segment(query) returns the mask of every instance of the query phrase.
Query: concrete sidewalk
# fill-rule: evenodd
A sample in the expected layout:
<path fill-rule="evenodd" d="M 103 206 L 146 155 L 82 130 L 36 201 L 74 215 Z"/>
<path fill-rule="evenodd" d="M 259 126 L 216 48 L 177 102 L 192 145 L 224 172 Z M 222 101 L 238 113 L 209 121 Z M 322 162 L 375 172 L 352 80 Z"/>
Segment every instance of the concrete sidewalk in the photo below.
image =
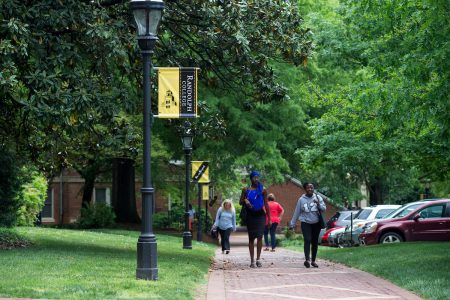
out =
<path fill-rule="evenodd" d="M 364 272 L 326 261 L 318 260 L 319 268 L 306 269 L 303 265 L 304 259 L 303 253 L 277 248 L 275 252 L 263 251 L 261 256 L 263 267 L 254 269 L 249 268 L 250 262 L 247 243 L 247 232 L 237 232 L 231 234 L 231 250 L 229 255 L 221 254 L 221 248 L 217 249 L 215 259 L 209 274 L 206 299 L 211 300 L 254 299 L 306 299 L 310 300 L 321 299 L 359 300 L 372 299 L 404 299 L 413 300 L 421 298 L 414 294 L 398 287 L 387 281 Z"/>

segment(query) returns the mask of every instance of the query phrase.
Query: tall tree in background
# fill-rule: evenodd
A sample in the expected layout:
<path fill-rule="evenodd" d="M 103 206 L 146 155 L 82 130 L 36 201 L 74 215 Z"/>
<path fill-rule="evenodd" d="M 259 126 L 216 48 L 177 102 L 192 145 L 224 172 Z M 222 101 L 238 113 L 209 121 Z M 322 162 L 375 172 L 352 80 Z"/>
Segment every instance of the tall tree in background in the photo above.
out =
<path fill-rule="evenodd" d="M 370 190 L 372 204 L 382 203 L 387 197 L 401 199 L 406 199 L 421 178 L 448 179 L 449 144 L 448 137 L 449 104 L 448 99 L 449 58 L 448 36 L 450 28 L 448 18 L 448 4 L 444 1 L 386 1 L 380 4 L 369 1 L 341 1 L 340 10 L 343 30 L 335 30 L 342 37 L 331 45 L 327 52 L 337 54 L 336 68 L 351 66 L 345 73 L 353 80 L 334 92 L 319 93 L 316 102 L 326 110 L 321 117 L 311 122 L 314 146 L 302 150 L 307 162 L 326 174 L 326 170 L 341 173 L 342 178 L 354 178 L 358 182 L 365 182 Z"/>
<path fill-rule="evenodd" d="M 422 175 L 435 179 L 441 179 L 449 175 L 448 163 L 443 169 L 443 162 L 449 161 L 449 150 L 448 135 L 450 107 L 449 99 L 450 49 L 448 42 L 450 31 L 450 21 L 448 17 L 449 3 L 441 0 L 435 1 L 387 1 L 380 6 L 368 1 L 343 1 L 346 8 L 345 19 L 354 33 L 358 33 L 354 38 L 360 38 L 368 47 L 360 54 L 365 57 L 370 68 L 379 84 L 374 91 L 380 95 L 378 100 L 383 102 L 379 121 L 388 122 L 390 128 L 405 144 L 407 152 L 421 169 Z"/>

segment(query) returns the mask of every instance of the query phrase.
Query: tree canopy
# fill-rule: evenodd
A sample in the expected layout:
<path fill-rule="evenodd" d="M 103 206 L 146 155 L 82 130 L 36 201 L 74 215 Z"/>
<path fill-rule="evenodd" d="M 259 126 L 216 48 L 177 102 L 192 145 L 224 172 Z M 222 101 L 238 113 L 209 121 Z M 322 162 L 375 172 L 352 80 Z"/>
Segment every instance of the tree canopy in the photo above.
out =
<path fill-rule="evenodd" d="M 154 66 L 200 67 L 200 118 L 195 120 L 194 160 L 210 160 L 213 180 L 224 189 L 239 184 L 240 172 L 254 168 L 262 170 L 268 182 L 281 181 L 286 173 L 319 183 L 320 189 L 338 200 L 361 198 L 360 185 L 364 182 L 370 189 L 374 202 L 403 200 L 411 196 L 421 180 L 448 181 L 449 143 L 449 37 L 448 2 L 441 0 L 410 1 L 396 0 L 377 2 L 367 0 L 237 1 L 186 1 L 166 0 L 153 61 Z M 0 3 L 0 146 L 19 157 L 27 159 L 51 177 L 66 165 L 75 168 L 86 180 L 85 201 L 89 201 L 92 186 L 98 175 L 110 170 L 113 157 L 131 159 L 140 165 L 142 160 L 142 83 L 140 54 L 135 37 L 136 31 L 127 0 L 75 1 L 27 1 L 5 0 Z M 155 120 L 152 136 L 152 163 L 156 185 L 163 187 L 167 175 L 163 171 L 170 159 L 182 158 L 179 130 L 182 120 Z M 153 84 L 152 95 L 155 100 L 157 86 Z"/>
<path fill-rule="evenodd" d="M 450 28 L 447 14 L 448 4 L 444 1 L 386 1 L 380 4 L 369 1 L 341 1 L 339 6 L 330 7 L 340 24 L 320 33 L 321 37 L 325 34 L 324 42 L 318 50 L 318 63 L 323 67 L 332 67 L 345 81 L 332 79 L 333 90 L 328 89 L 329 83 L 324 84 L 314 80 L 319 88 L 314 104 L 322 108 L 322 114 L 310 122 L 313 142 L 312 146 L 300 150 L 303 154 L 307 165 L 314 165 L 316 173 L 338 173 L 343 187 L 352 182 L 365 182 L 375 197 L 373 204 L 381 202 L 382 198 L 389 199 L 396 193 L 397 201 L 408 197 L 420 179 L 448 180 L 449 145 L 448 141 L 449 99 L 449 47 L 447 38 Z M 318 28 L 324 28 L 322 19 L 312 19 Z M 329 176 L 324 182 L 331 183 L 334 176 Z M 315 71 L 314 75 L 319 78 L 321 72 Z M 334 181 L 334 191 L 340 188 Z M 326 75 L 333 71 L 327 68 Z"/>

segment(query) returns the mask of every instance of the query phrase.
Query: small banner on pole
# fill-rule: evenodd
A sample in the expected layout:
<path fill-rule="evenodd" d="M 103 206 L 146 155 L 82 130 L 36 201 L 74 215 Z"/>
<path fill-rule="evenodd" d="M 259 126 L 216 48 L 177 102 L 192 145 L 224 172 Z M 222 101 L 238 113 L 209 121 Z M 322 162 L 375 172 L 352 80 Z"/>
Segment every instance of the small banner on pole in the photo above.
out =
<path fill-rule="evenodd" d="M 197 111 L 197 86 L 198 68 L 158 68 L 158 115 L 154 117 L 163 118 L 194 118 L 198 116 Z"/>
<path fill-rule="evenodd" d="M 209 183 L 209 162 L 207 161 L 192 161 L 192 181 L 200 183 Z"/>
<path fill-rule="evenodd" d="M 209 184 L 201 184 L 201 192 L 202 200 L 204 201 L 208 201 L 209 199 Z"/>

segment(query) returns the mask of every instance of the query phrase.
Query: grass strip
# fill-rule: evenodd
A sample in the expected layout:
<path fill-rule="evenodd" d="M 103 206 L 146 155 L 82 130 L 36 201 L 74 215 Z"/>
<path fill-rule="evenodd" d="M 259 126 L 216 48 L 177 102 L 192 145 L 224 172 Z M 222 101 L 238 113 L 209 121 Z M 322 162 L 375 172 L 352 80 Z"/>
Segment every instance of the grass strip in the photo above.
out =
<path fill-rule="evenodd" d="M 107 230 L 87 231 L 44 228 L 18 228 L 17 232 L 32 241 L 33 246 L 26 248 L 7 250 L 0 250 L 0 297 L 68 299 L 193 299 L 198 285 L 206 283 L 206 276 L 216 246 L 193 241 L 193 250 L 182 250 L 182 238 L 163 235 L 157 235 L 158 281 L 135 280 L 136 262 L 136 244 L 140 232 L 120 230 Z"/>

